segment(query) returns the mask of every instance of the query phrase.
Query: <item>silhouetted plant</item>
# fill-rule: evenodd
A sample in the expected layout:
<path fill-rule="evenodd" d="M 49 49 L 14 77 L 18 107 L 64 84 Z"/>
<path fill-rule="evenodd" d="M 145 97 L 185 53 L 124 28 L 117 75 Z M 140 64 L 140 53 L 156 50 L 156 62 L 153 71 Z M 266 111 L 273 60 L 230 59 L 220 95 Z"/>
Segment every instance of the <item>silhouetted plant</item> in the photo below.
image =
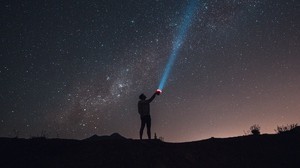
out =
<path fill-rule="evenodd" d="M 48 135 L 46 131 L 44 130 L 42 130 L 40 135 L 36 136 L 32 136 L 31 139 L 36 140 L 43 140 L 47 139 L 47 135 Z"/>
<path fill-rule="evenodd" d="M 251 135 L 251 134 L 250 130 L 244 131 L 246 130 L 243 130 L 244 136 L 246 136 Z"/>
<path fill-rule="evenodd" d="M 257 124 L 253 125 L 250 127 L 251 134 L 252 133 L 254 135 L 260 135 L 260 126 Z"/>
<path fill-rule="evenodd" d="M 160 136 L 159 139 L 159 140 L 164 141 L 164 137 Z"/>
<path fill-rule="evenodd" d="M 277 128 L 275 130 L 276 133 L 279 134 L 286 132 L 292 131 L 294 129 L 298 126 L 297 122 L 296 124 L 292 124 L 284 126 L 285 125 L 279 126 L 277 126 Z"/>
<path fill-rule="evenodd" d="M 15 129 L 13 129 L 14 138 L 18 138 L 19 136 L 19 131 Z"/>
<path fill-rule="evenodd" d="M 42 137 L 46 138 L 47 136 L 47 132 L 44 130 L 42 130 L 40 136 L 41 137 Z"/>

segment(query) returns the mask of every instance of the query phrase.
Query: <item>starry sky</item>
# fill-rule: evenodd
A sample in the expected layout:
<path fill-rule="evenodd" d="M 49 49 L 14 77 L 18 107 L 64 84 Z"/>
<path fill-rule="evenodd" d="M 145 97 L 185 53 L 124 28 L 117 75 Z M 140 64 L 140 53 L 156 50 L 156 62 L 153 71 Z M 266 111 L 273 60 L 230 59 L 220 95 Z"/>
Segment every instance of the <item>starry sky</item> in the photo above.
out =
<path fill-rule="evenodd" d="M 138 138 L 140 120 L 137 108 L 138 96 L 143 92 L 149 99 L 157 88 L 172 48 L 173 43 L 184 17 L 186 6 L 191 2 L 172 0 L 88 0 L 60 1 L 56 0 L 26 1 L 1 1 L 0 10 L 1 15 L 0 40 L 0 136 L 5 137 L 17 136 L 26 138 L 43 134 L 49 137 L 84 139 L 94 134 L 105 135 L 117 132 L 128 138 Z M 299 2 L 292 0 L 199 0 L 197 9 L 193 15 L 190 25 L 162 94 L 156 97 L 151 104 L 152 130 L 167 141 L 175 142 L 190 141 L 214 137 L 227 137 L 244 135 L 251 125 L 259 124 L 263 133 L 274 133 L 276 126 L 300 122 L 300 21 Z"/>

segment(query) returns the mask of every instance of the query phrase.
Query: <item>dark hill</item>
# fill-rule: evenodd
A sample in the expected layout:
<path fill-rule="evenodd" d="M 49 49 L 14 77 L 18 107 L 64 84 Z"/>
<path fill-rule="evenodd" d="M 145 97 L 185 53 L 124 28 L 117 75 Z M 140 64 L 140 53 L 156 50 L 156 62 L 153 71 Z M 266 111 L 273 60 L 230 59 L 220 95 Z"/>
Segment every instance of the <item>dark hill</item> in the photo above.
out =
<path fill-rule="evenodd" d="M 117 133 L 114 133 L 109 136 L 108 135 L 102 136 L 94 135 L 88 138 L 84 139 L 86 141 L 95 141 L 110 140 L 125 140 L 126 138 Z"/>
<path fill-rule="evenodd" d="M 80 167 L 89 167 L 114 168 L 118 167 L 139 168 L 199 168 L 218 168 L 222 167 L 239 168 L 267 168 L 300 167 L 300 135 L 298 131 L 288 133 L 272 135 L 249 136 L 245 136 L 229 138 L 215 138 L 199 141 L 183 143 L 166 143 L 158 140 L 144 141 L 124 139 L 86 140 L 40 139 L 27 139 L 5 138 L 0 138 L 0 147 L 1 155 L 0 164 L 2 168 L 11 167 Z"/>

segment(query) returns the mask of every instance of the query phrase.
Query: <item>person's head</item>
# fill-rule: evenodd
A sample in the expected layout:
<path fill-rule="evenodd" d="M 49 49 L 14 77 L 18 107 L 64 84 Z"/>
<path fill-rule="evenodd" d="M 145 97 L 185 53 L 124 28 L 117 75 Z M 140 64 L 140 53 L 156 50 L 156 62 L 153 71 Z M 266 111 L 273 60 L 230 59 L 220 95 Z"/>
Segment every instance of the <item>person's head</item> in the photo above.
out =
<path fill-rule="evenodd" d="M 143 94 L 142 94 L 138 97 L 142 100 L 145 100 L 147 97 Z"/>

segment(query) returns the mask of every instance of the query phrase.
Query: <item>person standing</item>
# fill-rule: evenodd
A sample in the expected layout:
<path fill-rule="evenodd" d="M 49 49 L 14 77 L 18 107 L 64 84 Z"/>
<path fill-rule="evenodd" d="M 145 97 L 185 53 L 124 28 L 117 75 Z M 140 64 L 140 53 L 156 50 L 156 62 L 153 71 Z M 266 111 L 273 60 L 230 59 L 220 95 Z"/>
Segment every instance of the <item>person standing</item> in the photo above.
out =
<path fill-rule="evenodd" d="M 143 132 L 146 124 L 147 128 L 147 131 L 148 139 L 151 139 L 151 123 L 150 108 L 150 104 L 154 99 L 157 96 L 155 95 L 159 95 L 161 93 L 158 91 L 156 91 L 152 96 L 151 98 L 147 100 L 146 98 L 148 98 L 143 94 L 142 93 L 139 97 L 138 108 L 138 113 L 140 114 L 141 124 L 140 130 L 139 135 L 140 133 L 140 138 L 142 141 Z"/>

